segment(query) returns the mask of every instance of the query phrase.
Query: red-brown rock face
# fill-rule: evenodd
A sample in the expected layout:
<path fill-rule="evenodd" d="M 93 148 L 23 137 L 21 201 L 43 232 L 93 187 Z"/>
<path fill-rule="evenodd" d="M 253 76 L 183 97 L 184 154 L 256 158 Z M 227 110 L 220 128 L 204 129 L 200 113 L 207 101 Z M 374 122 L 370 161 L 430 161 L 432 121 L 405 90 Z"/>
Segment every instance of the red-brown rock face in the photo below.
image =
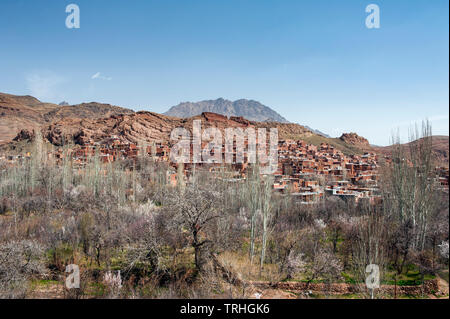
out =
<path fill-rule="evenodd" d="M 279 138 L 283 139 L 293 135 L 300 137 L 313 135 L 309 130 L 300 125 L 290 123 L 286 124 L 282 123 L 256 122 L 249 121 L 241 117 L 234 117 L 228 118 L 222 115 L 206 112 L 200 115 L 186 119 L 176 118 L 155 113 L 142 111 L 137 113 L 122 115 L 114 115 L 107 118 L 95 119 L 65 119 L 43 127 L 42 132 L 44 137 L 53 144 L 59 146 L 63 145 L 64 141 L 71 142 L 82 145 L 94 142 L 99 142 L 112 137 L 118 137 L 121 141 L 134 143 L 158 141 L 165 142 L 170 141 L 170 135 L 173 129 L 178 127 L 182 127 L 192 132 L 193 120 L 201 120 L 201 124 L 202 130 L 209 127 L 217 127 L 222 133 L 224 137 L 224 130 L 229 127 L 234 128 L 238 127 L 245 128 L 249 127 L 270 129 L 276 127 L 279 133 Z M 22 132 L 17 138 L 17 140 L 26 139 L 32 136 L 32 132 Z"/>
<path fill-rule="evenodd" d="M 369 141 L 365 138 L 360 136 L 355 133 L 351 132 L 353 133 L 343 133 L 340 138 L 340 140 L 344 141 L 345 143 L 358 146 L 369 146 Z"/>

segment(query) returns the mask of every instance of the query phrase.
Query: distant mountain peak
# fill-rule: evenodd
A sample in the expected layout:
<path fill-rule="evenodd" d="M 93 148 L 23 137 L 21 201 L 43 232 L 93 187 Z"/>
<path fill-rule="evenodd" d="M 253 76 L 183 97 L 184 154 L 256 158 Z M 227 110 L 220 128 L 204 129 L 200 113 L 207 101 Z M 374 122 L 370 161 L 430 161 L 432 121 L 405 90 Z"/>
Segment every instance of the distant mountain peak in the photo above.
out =
<path fill-rule="evenodd" d="M 331 136 L 317 129 L 314 129 L 306 125 L 302 125 L 305 127 L 310 130 L 314 133 L 321 136 L 328 138 L 331 138 Z"/>
<path fill-rule="evenodd" d="M 255 100 L 239 99 L 235 101 L 231 101 L 221 97 L 215 100 L 206 100 L 198 102 L 183 102 L 175 106 L 171 107 L 168 111 L 164 113 L 165 115 L 183 118 L 187 118 L 201 114 L 204 112 L 211 112 L 227 116 L 242 117 L 252 121 L 265 122 L 269 121 L 272 122 L 289 123 L 286 119 L 270 108 Z"/>

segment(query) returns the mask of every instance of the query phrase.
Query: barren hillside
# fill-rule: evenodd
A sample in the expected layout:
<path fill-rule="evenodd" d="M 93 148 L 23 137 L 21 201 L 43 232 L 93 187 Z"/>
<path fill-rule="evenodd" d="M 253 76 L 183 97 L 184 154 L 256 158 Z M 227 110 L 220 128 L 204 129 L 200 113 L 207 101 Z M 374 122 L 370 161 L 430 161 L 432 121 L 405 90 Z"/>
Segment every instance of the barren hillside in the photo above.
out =
<path fill-rule="evenodd" d="M 8 94 L 0 93 L 0 145 L 10 142 L 22 129 L 33 130 L 34 128 L 49 124 L 59 120 L 71 118 L 84 118 L 93 119 L 103 117 L 108 117 L 112 115 L 133 113 L 133 111 L 128 109 L 110 105 L 97 103 L 93 102 L 76 105 L 58 105 L 50 103 L 44 103 L 31 96 L 19 96 Z"/>

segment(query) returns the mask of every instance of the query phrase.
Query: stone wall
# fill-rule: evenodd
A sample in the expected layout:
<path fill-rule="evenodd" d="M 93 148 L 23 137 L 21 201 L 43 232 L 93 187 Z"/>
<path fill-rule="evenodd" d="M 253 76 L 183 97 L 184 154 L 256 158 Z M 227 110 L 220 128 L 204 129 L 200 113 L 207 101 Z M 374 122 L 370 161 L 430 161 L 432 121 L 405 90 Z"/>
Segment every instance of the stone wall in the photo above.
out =
<path fill-rule="evenodd" d="M 265 282 L 250 282 L 255 288 L 266 289 L 277 289 L 293 291 L 295 292 L 310 291 L 314 293 L 321 293 L 326 292 L 330 294 L 349 294 L 361 292 L 361 289 L 365 289 L 363 285 L 359 285 L 342 283 L 327 284 L 321 283 L 293 282 L 279 282 L 275 283 Z M 397 295 L 410 295 L 431 294 L 436 293 L 440 290 L 438 280 L 436 279 L 425 281 L 424 285 L 412 286 L 397 286 Z M 381 285 L 381 292 L 391 295 L 395 294 L 395 285 Z"/>

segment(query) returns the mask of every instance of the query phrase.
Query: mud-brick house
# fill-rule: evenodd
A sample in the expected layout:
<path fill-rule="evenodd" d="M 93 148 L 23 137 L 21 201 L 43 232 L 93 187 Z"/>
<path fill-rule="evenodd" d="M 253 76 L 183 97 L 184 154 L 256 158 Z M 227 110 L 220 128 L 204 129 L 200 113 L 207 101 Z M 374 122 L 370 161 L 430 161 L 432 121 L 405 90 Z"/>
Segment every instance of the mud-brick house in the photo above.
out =
<path fill-rule="evenodd" d="M 353 163 L 347 163 L 346 162 L 345 167 L 348 171 L 348 173 L 352 175 L 353 177 L 356 173 L 355 164 Z"/>
<path fill-rule="evenodd" d="M 323 192 L 315 191 L 304 191 L 296 193 L 291 193 L 291 196 L 302 203 L 307 204 L 317 203 L 323 196 Z"/>
<path fill-rule="evenodd" d="M 298 193 L 296 192 L 300 192 L 301 182 L 302 184 L 303 180 L 294 177 L 290 177 L 291 192 Z"/>
<path fill-rule="evenodd" d="M 318 186 L 318 182 L 315 180 L 303 180 L 301 185 L 302 187 L 317 188 Z"/>
<path fill-rule="evenodd" d="M 100 157 L 101 162 L 104 163 L 110 163 L 114 162 L 114 156 L 109 154 L 101 154 Z"/>
<path fill-rule="evenodd" d="M 446 177 L 440 177 L 439 176 L 438 181 L 440 185 L 448 188 L 449 184 L 449 178 L 448 176 Z"/>
<path fill-rule="evenodd" d="M 167 183 L 171 186 L 173 187 L 177 186 L 177 173 L 174 171 L 167 171 L 167 176 L 166 174 L 167 179 Z"/>
<path fill-rule="evenodd" d="M 273 187 L 274 191 L 282 193 L 288 192 L 287 191 L 289 187 L 289 186 L 285 181 L 281 181 L 279 182 L 275 182 L 273 185 Z"/>

